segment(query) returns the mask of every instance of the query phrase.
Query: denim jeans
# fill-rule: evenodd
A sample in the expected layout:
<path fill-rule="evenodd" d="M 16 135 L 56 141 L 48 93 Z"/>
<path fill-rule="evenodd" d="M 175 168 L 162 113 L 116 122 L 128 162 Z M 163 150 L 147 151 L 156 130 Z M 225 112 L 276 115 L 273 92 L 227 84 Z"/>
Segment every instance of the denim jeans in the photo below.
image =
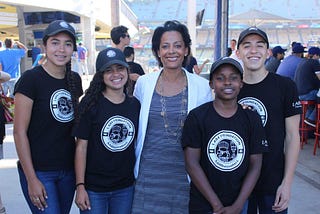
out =
<path fill-rule="evenodd" d="M 256 196 L 256 195 L 254 196 L 250 196 L 249 200 L 248 211 L 247 213 L 250 214 L 258 214 L 257 209 L 258 211 L 259 209 L 259 214 L 286 214 L 288 213 L 288 209 L 285 210 L 277 213 L 272 210 L 272 206 L 273 206 L 275 200 L 275 196 L 271 195 Z"/>
<path fill-rule="evenodd" d="M 134 186 L 131 186 L 126 188 L 109 192 L 99 192 L 87 191 L 89 197 L 91 208 L 91 210 L 81 211 L 79 213 L 86 214 L 130 214 L 131 212 L 132 204 L 133 200 Z"/>
<path fill-rule="evenodd" d="M 315 100 L 315 101 L 317 100 L 317 96 L 318 90 L 313 90 L 308 93 L 303 95 L 299 95 L 299 99 L 302 100 Z M 307 118 L 312 121 L 315 121 L 316 119 L 316 108 L 315 106 L 313 107 L 308 109 L 306 113 L 306 118 Z"/>
<path fill-rule="evenodd" d="M 19 174 L 21 187 L 25 198 L 29 206 L 29 207 L 33 214 L 37 213 L 46 214 L 69 214 L 73 201 L 75 189 L 75 176 L 74 171 L 67 171 L 63 170 L 55 171 L 36 171 L 36 174 L 39 180 L 41 181 L 45 188 L 48 196 L 47 203 L 48 207 L 43 210 L 45 211 L 38 210 L 38 208 L 32 204 L 28 192 L 28 187 L 26 178 L 23 170 L 18 167 Z"/>

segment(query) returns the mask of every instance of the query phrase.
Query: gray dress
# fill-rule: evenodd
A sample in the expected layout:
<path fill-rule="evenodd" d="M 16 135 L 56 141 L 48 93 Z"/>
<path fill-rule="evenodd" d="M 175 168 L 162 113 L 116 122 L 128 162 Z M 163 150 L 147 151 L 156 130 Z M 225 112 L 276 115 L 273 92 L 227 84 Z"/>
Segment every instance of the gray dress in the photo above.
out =
<path fill-rule="evenodd" d="M 149 119 L 145 141 L 142 153 L 138 179 L 136 183 L 133 207 L 133 214 L 143 214 L 147 213 L 160 214 L 184 214 L 188 213 L 189 185 L 185 169 L 183 152 L 179 138 L 177 143 L 177 136 L 172 135 L 174 129 L 179 131 L 181 136 L 182 129 L 177 128 L 180 120 L 185 120 L 187 112 L 187 103 L 183 108 L 185 107 L 184 112 L 181 105 L 183 93 L 170 97 L 165 97 L 166 103 L 167 121 L 165 122 L 170 125 L 166 131 L 164 124 L 165 123 L 161 113 L 163 109 L 161 102 L 161 97 L 158 93 L 154 92 L 150 108 Z M 185 93 L 187 94 L 187 88 Z"/>

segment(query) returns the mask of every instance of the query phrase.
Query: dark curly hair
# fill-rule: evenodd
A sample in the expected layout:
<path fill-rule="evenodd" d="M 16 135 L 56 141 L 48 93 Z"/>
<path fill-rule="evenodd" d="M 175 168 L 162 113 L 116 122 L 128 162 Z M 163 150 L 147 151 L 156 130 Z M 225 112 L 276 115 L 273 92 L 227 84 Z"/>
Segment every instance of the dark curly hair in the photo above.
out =
<path fill-rule="evenodd" d="M 160 45 L 161 39 L 164 33 L 170 31 L 176 31 L 180 33 L 183 39 L 184 45 L 188 48 L 188 52 L 187 56 L 184 57 L 183 65 L 181 66 L 185 67 L 187 59 L 190 54 L 191 40 L 190 35 L 188 29 L 185 25 L 180 23 L 179 21 L 173 20 L 171 21 L 166 21 L 163 26 L 160 26 L 155 29 L 152 39 L 152 50 L 153 54 L 158 62 L 159 66 L 163 68 L 163 64 L 161 61 L 160 57 L 158 56 L 158 52 L 160 48 Z"/>
<path fill-rule="evenodd" d="M 101 93 L 105 90 L 106 86 L 106 85 L 103 78 L 104 72 L 101 72 L 97 71 L 93 77 L 93 78 L 88 88 L 85 92 L 85 94 L 81 101 L 81 105 L 79 107 L 79 112 L 77 115 L 76 120 L 76 124 L 78 124 L 84 114 L 93 106 L 98 102 L 98 99 Z M 129 77 L 129 69 L 127 69 L 128 78 L 126 83 L 124 86 L 124 93 L 129 94 L 127 89 L 131 88 L 130 86 L 132 83 Z"/>

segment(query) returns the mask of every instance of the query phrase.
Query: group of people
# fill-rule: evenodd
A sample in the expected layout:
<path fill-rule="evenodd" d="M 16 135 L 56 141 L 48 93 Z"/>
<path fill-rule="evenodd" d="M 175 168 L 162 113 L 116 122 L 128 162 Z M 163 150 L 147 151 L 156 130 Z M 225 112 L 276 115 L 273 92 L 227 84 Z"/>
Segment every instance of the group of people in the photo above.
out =
<path fill-rule="evenodd" d="M 52 21 L 44 32 L 43 43 L 47 62 L 24 72 L 16 84 L 14 92 L 16 102 L 14 128 L 14 139 L 19 160 L 18 169 L 22 191 L 32 213 L 69 213 L 75 193 L 75 202 L 81 213 L 138 213 L 258 213 L 287 213 L 292 182 L 299 151 L 299 123 L 301 108 L 295 84 L 289 80 L 267 71 L 264 66 L 268 53 L 269 43 L 267 35 L 260 29 L 252 27 L 241 32 L 237 46 L 237 54 L 243 65 L 231 58 L 221 58 L 211 66 L 209 81 L 185 69 L 191 49 L 191 39 L 187 27 L 177 21 L 168 21 L 156 28 L 152 37 L 152 50 L 161 70 L 144 75 L 132 75 L 129 57 L 133 52 L 128 46 L 130 38 L 127 27 L 122 26 L 110 31 L 115 47 L 107 48 L 99 53 L 96 60 L 96 71 L 89 87 L 82 98 L 83 91 L 79 74 L 71 70 L 71 57 L 77 47 L 75 30 L 70 24 L 62 20 Z M 128 89 L 132 80 L 136 82 L 131 96 Z"/>
<path fill-rule="evenodd" d="M 319 89 L 320 87 L 320 64 L 319 60 L 320 56 L 320 47 L 309 47 L 307 51 L 304 49 L 306 49 L 300 42 L 294 42 L 291 44 L 292 48 L 292 54 L 284 58 L 285 52 L 288 49 L 284 49 L 280 46 L 275 46 L 272 50 L 273 55 L 267 60 L 265 65 L 267 70 L 270 72 L 279 74 L 280 75 L 289 78 L 295 82 L 297 87 L 299 99 L 302 100 L 306 100 L 319 101 L 320 95 Z M 315 106 L 310 106 L 307 112 L 306 118 L 302 118 L 306 124 L 311 126 L 316 127 L 316 114 L 317 114 Z"/>

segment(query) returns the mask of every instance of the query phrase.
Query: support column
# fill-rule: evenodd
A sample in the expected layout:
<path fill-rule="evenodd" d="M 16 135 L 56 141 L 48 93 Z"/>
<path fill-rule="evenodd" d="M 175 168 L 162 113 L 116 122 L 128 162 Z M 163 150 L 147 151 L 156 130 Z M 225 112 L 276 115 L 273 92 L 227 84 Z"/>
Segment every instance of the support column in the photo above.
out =
<path fill-rule="evenodd" d="M 196 36 L 196 0 L 188 0 L 188 7 L 187 5 L 188 10 L 187 21 L 187 25 L 192 42 L 191 51 L 194 57 L 196 57 L 196 43 L 197 45 Z"/>
<path fill-rule="evenodd" d="M 27 47 L 27 43 L 25 30 L 25 26 L 23 14 L 23 8 L 20 6 L 18 6 L 16 7 L 18 19 L 18 23 L 19 41 L 22 43 Z M 27 69 L 30 69 L 27 66 L 27 61 L 28 57 L 26 52 L 25 58 L 24 56 L 21 60 L 20 67 L 21 74 L 22 73 Z"/>

